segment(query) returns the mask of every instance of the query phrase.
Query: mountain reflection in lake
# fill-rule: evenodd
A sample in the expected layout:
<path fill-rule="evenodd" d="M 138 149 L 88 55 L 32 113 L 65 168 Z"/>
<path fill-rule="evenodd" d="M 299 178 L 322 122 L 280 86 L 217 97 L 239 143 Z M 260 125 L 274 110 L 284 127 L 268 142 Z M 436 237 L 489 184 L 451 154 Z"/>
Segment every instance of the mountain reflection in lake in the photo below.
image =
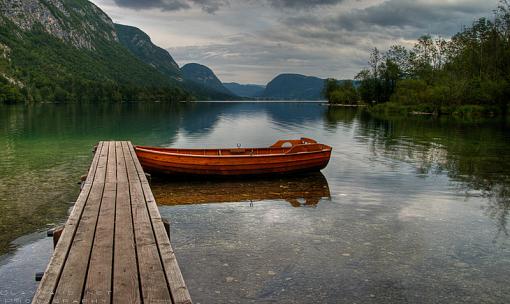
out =
<path fill-rule="evenodd" d="M 5 301 L 4 292 L 32 294 L 36 286 L 32 272 L 44 270 L 46 264 L 30 258 L 47 243 L 31 243 L 23 236 L 55 225 L 65 219 L 70 201 L 75 200 L 79 190 L 76 182 L 89 166 L 92 156 L 89 149 L 98 141 L 106 139 L 129 140 L 141 145 L 208 148 L 244 146 L 267 146 L 282 138 L 311 137 L 334 148 L 330 164 L 321 174 L 271 179 L 209 182 L 154 179 L 152 185 L 162 216 L 170 220 L 172 243 L 194 302 L 207 303 L 510 303 L 510 242 L 508 223 L 510 208 L 510 125 L 506 120 L 466 121 L 449 118 L 415 117 L 397 118 L 372 116 L 362 110 L 331 108 L 311 103 L 123 103 L 125 104 L 0 106 L 0 211 L 0 294 L 0 303 Z"/>

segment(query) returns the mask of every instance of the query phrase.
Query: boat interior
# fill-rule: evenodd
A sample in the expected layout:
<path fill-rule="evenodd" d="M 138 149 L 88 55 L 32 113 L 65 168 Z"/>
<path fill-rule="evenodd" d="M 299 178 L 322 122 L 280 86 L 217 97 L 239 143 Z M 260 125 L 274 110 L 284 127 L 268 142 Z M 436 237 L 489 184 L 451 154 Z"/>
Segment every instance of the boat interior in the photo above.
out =
<path fill-rule="evenodd" d="M 169 148 L 136 146 L 136 150 L 151 152 L 158 152 L 168 154 L 195 155 L 208 156 L 240 156 L 244 155 L 248 156 L 261 155 L 268 155 L 289 154 L 307 152 L 317 152 L 332 149 L 329 146 L 317 143 L 314 139 L 302 138 L 298 140 L 280 140 L 269 147 L 263 148 L 244 148 L 240 147 L 236 148 L 208 149 L 191 149 Z"/>

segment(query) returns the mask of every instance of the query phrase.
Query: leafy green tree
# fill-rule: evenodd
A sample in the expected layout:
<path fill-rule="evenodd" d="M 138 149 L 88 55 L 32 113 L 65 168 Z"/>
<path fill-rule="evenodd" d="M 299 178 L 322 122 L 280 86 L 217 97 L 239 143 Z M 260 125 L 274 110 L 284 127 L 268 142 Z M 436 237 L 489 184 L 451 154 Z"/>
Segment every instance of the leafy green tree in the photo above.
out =
<path fill-rule="evenodd" d="M 342 81 L 340 85 L 337 85 L 335 90 L 330 93 L 329 98 L 329 102 L 335 104 L 354 105 L 358 103 L 359 99 L 358 92 L 354 86 L 352 81 L 346 80 L 347 81 Z"/>
<path fill-rule="evenodd" d="M 339 89 L 339 85 L 337 80 L 332 78 L 327 78 L 329 79 L 326 79 L 323 91 L 323 95 L 327 100 L 331 102 L 332 98 L 332 94 Z"/>
<path fill-rule="evenodd" d="M 376 103 L 377 95 L 377 79 L 373 75 L 370 70 L 364 69 L 356 75 L 355 79 L 359 81 L 360 83 L 358 90 L 361 100 L 367 103 Z"/>
<path fill-rule="evenodd" d="M 0 102 L 7 103 L 15 103 L 22 102 L 23 100 L 23 96 L 21 93 L 19 88 L 13 85 L 5 84 L 0 84 Z"/>
<path fill-rule="evenodd" d="M 367 68 L 362 70 L 355 78 L 361 82 L 358 91 L 361 99 L 368 103 L 383 103 L 389 101 L 394 105 L 399 105 L 430 109 L 431 111 L 439 113 L 452 107 L 475 106 L 469 109 L 490 109 L 485 112 L 491 112 L 495 109 L 502 113 L 507 113 L 510 99 L 510 0 L 501 0 L 492 20 L 481 18 L 455 35 L 449 40 L 428 35 L 421 36 L 411 50 L 399 45 L 392 46 L 388 51 L 382 53 L 376 48 L 371 52 Z"/>

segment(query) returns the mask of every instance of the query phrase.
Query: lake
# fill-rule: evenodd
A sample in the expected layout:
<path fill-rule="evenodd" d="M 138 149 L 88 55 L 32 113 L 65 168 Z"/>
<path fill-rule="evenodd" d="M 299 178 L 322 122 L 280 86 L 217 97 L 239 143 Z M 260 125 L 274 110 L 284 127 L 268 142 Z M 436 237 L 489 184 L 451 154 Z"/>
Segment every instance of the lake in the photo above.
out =
<path fill-rule="evenodd" d="M 100 140 L 131 140 L 134 144 L 183 147 L 206 147 L 267 146 L 279 139 L 310 137 L 334 147 L 330 163 L 322 173 L 296 177 L 232 181 L 194 181 L 154 179 L 152 185 L 162 216 L 171 220 L 171 240 L 194 303 L 510 303 L 510 243 L 508 229 L 510 205 L 510 123 L 504 120 L 474 121 L 426 117 L 392 118 L 373 116 L 362 110 L 343 108 L 329 108 L 318 103 L 276 103 L 218 102 L 214 103 L 134 103 L 91 105 L 42 104 L 30 106 L 0 106 L 0 292 L 0 302 L 31 299 L 37 285 L 33 278 L 36 271 L 44 271 L 52 249 L 51 239 L 45 237 L 46 230 L 65 221 L 68 211 L 79 192 L 78 180 L 90 166 L 92 146 Z"/>

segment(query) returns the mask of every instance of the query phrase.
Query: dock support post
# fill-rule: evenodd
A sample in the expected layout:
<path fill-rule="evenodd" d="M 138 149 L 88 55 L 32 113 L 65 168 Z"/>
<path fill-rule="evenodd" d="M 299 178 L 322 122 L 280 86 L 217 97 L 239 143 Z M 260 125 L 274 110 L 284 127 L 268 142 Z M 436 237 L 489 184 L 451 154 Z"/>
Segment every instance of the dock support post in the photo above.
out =
<path fill-rule="evenodd" d="M 54 248 L 55 248 L 63 232 L 64 228 L 64 226 L 60 226 L 56 228 L 48 231 L 47 234 L 48 237 L 52 237 L 53 238 L 53 242 Z"/>
<path fill-rule="evenodd" d="M 58 227 L 57 227 L 53 233 L 53 240 L 54 248 L 56 247 L 59 240 L 64 230 L 64 227 L 62 226 Z"/>
<path fill-rule="evenodd" d="M 168 220 L 166 219 L 162 219 L 162 221 L 164 225 L 167 235 L 170 241 L 170 224 Z"/>
<path fill-rule="evenodd" d="M 44 272 L 37 272 L 35 275 L 35 280 L 36 282 L 40 282 L 42 279 L 44 275 Z"/>

